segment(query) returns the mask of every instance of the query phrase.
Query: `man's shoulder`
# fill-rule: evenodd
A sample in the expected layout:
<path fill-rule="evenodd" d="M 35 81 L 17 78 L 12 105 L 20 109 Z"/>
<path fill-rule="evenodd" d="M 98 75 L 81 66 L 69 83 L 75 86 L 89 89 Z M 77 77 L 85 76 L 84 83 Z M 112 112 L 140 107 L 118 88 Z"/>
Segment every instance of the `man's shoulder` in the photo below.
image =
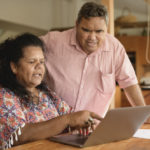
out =
<path fill-rule="evenodd" d="M 48 32 L 47 34 L 49 34 L 49 36 L 53 37 L 51 38 L 59 39 L 63 38 L 63 39 L 68 37 L 69 36 L 70 36 L 73 31 L 73 28 L 69 29 L 62 31 L 57 30 Z"/>
<path fill-rule="evenodd" d="M 117 48 L 122 47 L 123 47 L 123 46 L 119 40 L 117 38 L 110 34 L 106 34 L 106 41 L 105 39 L 106 43 L 105 44 L 109 45 L 111 47 Z"/>
<path fill-rule="evenodd" d="M 118 39 L 114 36 L 108 33 L 106 35 L 106 39 L 113 42 L 119 42 L 120 43 Z"/>
<path fill-rule="evenodd" d="M 53 50 L 54 50 L 63 46 L 61 45 L 65 43 L 66 44 L 68 44 L 70 41 L 71 37 L 74 30 L 74 28 L 72 28 L 64 31 L 60 31 L 56 30 L 58 31 L 54 30 L 56 31 L 51 31 L 44 35 L 40 37 L 44 43 L 48 51 L 50 49 Z"/>

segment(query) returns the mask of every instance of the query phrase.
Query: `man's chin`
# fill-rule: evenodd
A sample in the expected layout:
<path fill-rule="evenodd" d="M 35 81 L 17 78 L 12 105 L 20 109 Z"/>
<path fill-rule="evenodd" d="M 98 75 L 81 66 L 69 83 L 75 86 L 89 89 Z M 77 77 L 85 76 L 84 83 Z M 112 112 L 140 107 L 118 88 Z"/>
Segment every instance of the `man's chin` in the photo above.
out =
<path fill-rule="evenodd" d="M 88 49 L 88 52 L 91 53 L 92 53 L 98 50 L 98 48 L 94 48 L 92 49 Z"/>

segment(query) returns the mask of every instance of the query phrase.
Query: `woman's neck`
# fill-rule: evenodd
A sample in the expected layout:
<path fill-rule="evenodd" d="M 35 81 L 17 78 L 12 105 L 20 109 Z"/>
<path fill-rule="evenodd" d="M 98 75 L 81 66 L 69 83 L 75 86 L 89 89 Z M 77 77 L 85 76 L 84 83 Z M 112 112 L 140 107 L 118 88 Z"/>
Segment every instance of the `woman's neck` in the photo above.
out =
<path fill-rule="evenodd" d="M 37 88 L 35 87 L 33 88 L 26 88 L 26 90 L 30 92 L 30 93 L 38 96 L 39 94 L 39 92 Z"/>
<path fill-rule="evenodd" d="M 27 88 L 26 90 L 30 92 L 31 94 L 31 100 L 32 100 L 34 104 L 39 104 L 39 90 L 36 88 Z"/>

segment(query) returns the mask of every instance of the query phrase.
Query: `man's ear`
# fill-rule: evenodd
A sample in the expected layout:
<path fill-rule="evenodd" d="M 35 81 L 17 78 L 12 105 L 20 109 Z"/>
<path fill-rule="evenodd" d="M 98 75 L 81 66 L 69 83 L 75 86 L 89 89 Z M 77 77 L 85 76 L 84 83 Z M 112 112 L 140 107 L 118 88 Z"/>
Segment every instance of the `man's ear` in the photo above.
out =
<path fill-rule="evenodd" d="M 10 62 L 10 67 L 13 73 L 16 74 L 17 72 L 17 66 L 14 62 Z"/>
<path fill-rule="evenodd" d="M 78 25 L 78 23 L 76 19 L 76 28 Z"/>

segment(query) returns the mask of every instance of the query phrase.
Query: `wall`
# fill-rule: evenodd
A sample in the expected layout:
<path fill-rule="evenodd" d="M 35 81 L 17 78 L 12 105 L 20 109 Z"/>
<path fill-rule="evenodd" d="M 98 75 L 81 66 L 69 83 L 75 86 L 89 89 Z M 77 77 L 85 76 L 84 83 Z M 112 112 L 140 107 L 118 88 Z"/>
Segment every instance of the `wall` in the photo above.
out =
<path fill-rule="evenodd" d="M 34 27 L 37 31 L 32 33 L 37 33 L 39 30 L 39 35 L 53 28 L 68 27 L 74 26 L 78 11 L 83 4 L 84 3 L 88 1 L 100 2 L 102 0 L 0 0 L 0 41 L 5 40 L 8 36 L 12 36 L 20 33 L 26 31 L 31 31 L 31 33 Z M 143 30 L 142 28 L 138 28 L 136 29 L 121 29 L 120 32 L 121 34 L 136 35 L 141 35 L 141 34 Z M 137 18 L 138 21 L 145 21 L 146 19 L 146 14 L 136 13 L 138 12 L 132 12 Z M 116 9 L 118 10 L 115 9 L 114 13 L 115 18 L 116 18 L 121 15 L 122 15 L 122 10 Z M 17 29 L 18 28 L 23 25 L 25 27 L 19 30 L 14 30 L 11 23 L 15 23 Z M 2 22 L 6 21 L 7 25 L 6 25 L 2 26 Z M 6 32 L 1 32 L 1 27 L 3 30 Z M 5 29 L 2 28 L 5 26 Z"/>
<path fill-rule="evenodd" d="M 51 14 L 52 6 L 52 0 L 0 0 L 0 19 L 3 20 L 13 22 L 20 24 L 27 25 L 43 29 L 49 29 L 49 28 L 51 25 L 52 12 Z"/>
<path fill-rule="evenodd" d="M 52 6 L 53 1 L 51 0 L 0 0 L 0 28 L 1 32 L 0 37 L 0 41 L 2 41 L 11 36 L 14 36 L 23 32 L 32 32 L 38 35 L 39 32 L 40 34 L 40 31 L 46 31 L 52 26 L 51 21 L 52 23 L 52 13 L 51 13 L 53 4 Z M 36 29 L 36 32 L 33 31 Z"/>
<path fill-rule="evenodd" d="M 122 29 L 119 31 L 120 35 L 141 35 L 143 31 L 144 28 L 129 28 L 127 29 Z M 142 21 L 140 22 L 144 21 L 147 21 L 147 14 L 146 13 L 142 13 L 134 12 L 131 11 L 131 14 L 135 16 L 137 20 L 138 21 Z M 123 15 L 123 10 L 117 9 L 116 8 L 114 13 L 115 15 L 115 19 Z M 128 15 L 128 14 L 127 10 L 124 15 Z"/>
<path fill-rule="evenodd" d="M 20 33 L 28 31 L 32 32 L 39 35 L 53 28 L 68 27 L 74 26 L 77 15 L 77 13 L 80 8 L 85 2 L 90 1 L 100 2 L 100 0 L 0 0 L 0 42 L 1 41 L 5 39 L 9 36 L 13 36 Z M 36 32 L 33 31 L 33 28 L 35 28 Z M 21 26 L 25 26 L 22 29 Z M 14 26 L 16 26 L 15 30 Z M 2 32 L 1 30 L 2 28 L 3 30 Z M 39 34 L 37 33 L 39 30 Z M 13 27 L 12 25 L 13 22 Z"/>

